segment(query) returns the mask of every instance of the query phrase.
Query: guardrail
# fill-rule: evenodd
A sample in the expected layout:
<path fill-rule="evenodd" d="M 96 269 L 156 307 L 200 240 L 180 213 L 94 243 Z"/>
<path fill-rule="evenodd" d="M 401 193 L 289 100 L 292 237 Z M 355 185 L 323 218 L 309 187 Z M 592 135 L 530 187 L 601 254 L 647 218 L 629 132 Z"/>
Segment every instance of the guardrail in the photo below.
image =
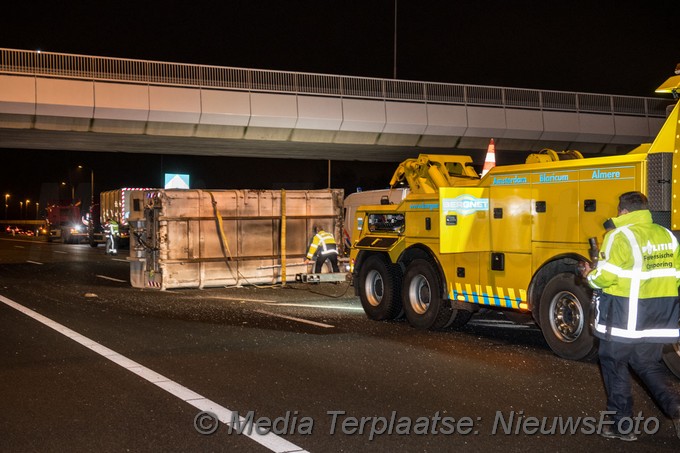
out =
<path fill-rule="evenodd" d="M 139 60 L 0 48 L 0 73 L 11 74 L 108 81 L 216 89 L 242 90 L 247 91 L 375 99 L 397 101 L 502 107 L 658 117 L 665 117 L 670 99 L 528 89 L 428 82 L 253 69 Z"/>

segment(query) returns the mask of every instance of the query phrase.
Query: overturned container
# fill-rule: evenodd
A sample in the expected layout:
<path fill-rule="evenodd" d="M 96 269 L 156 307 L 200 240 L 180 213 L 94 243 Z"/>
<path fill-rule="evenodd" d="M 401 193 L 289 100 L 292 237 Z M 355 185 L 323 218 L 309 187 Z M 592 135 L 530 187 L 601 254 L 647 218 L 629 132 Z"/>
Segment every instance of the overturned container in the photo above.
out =
<path fill-rule="evenodd" d="M 340 239 L 342 228 L 343 189 L 313 190 L 182 190 L 166 189 L 136 193 L 129 220 L 131 229 L 130 260 L 130 279 L 133 287 L 159 289 L 194 288 L 282 283 L 295 281 L 295 272 L 306 272 L 304 262 L 314 226 L 320 226 Z"/>

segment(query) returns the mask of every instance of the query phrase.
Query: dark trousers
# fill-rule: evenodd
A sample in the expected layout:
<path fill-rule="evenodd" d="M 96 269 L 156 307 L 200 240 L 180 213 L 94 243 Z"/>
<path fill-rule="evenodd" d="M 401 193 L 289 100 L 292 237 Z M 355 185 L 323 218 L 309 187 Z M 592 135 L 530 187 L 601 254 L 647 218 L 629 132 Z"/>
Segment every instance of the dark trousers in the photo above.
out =
<path fill-rule="evenodd" d="M 611 418 L 616 421 L 633 415 L 633 401 L 629 366 L 643 382 L 652 396 L 663 411 L 670 417 L 676 416 L 675 412 L 680 408 L 680 395 L 675 394 L 672 387 L 673 378 L 670 372 L 662 361 L 662 344 L 648 343 L 625 343 L 600 340 L 599 349 L 600 366 L 607 395 L 607 411 L 616 411 L 616 415 Z"/>
<path fill-rule="evenodd" d="M 323 265 L 327 259 L 330 261 L 332 266 L 333 272 L 339 272 L 337 253 L 332 253 L 326 255 L 318 254 L 316 258 L 315 268 L 314 273 L 321 273 Z"/>

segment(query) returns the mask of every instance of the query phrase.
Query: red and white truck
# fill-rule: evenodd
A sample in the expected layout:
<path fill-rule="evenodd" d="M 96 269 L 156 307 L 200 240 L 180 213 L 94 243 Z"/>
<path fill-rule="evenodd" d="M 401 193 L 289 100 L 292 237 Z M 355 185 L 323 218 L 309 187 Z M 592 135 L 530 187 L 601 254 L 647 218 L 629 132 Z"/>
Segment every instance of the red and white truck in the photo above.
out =
<path fill-rule="evenodd" d="M 80 208 L 80 203 L 74 204 L 70 201 L 61 201 L 51 202 L 46 208 L 47 238 L 48 242 L 56 241 L 60 241 L 64 243 L 79 243 L 87 239 L 88 235 L 87 223 L 82 218 Z"/>

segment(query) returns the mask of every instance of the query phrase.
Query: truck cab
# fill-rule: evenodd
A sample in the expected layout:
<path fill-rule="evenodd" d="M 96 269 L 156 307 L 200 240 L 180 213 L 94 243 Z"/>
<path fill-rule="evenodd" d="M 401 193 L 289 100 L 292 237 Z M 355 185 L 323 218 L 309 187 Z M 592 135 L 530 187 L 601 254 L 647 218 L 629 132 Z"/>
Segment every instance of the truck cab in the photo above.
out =
<path fill-rule="evenodd" d="M 60 241 L 64 243 L 80 243 L 87 238 L 87 226 L 83 221 L 79 205 L 75 205 L 69 201 L 60 201 L 50 203 L 46 209 L 47 235 L 48 242 L 56 241 Z"/>

